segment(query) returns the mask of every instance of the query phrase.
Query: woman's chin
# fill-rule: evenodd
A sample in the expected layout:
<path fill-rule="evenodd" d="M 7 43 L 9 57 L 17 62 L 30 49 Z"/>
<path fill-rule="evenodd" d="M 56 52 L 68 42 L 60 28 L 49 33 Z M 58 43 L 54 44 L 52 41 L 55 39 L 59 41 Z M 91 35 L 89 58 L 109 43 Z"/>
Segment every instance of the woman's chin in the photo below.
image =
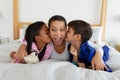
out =
<path fill-rule="evenodd" d="M 61 45 L 62 43 L 62 41 L 56 42 L 55 40 L 54 43 L 56 45 Z"/>

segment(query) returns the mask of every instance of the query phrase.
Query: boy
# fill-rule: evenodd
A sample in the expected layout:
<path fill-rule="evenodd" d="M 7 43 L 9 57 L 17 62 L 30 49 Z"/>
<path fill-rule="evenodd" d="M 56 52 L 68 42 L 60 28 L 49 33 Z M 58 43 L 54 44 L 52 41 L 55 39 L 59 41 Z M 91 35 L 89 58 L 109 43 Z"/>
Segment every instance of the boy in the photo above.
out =
<path fill-rule="evenodd" d="M 90 69 L 91 65 L 91 61 L 93 57 L 95 54 L 95 49 L 91 46 L 89 45 L 88 40 L 91 38 L 92 34 L 92 30 L 90 24 L 84 21 L 80 20 L 74 20 L 68 23 L 68 27 L 67 40 L 71 43 L 68 48 L 69 49 L 70 57 L 70 62 L 71 62 L 76 65 L 80 67 L 84 67 L 88 68 L 89 67 Z M 108 60 L 109 58 L 109 49 L 105 44 L 102 48 L 104 52 L 103 56 L 103 60 L 104 62 Z M 106 63 L 104 64 L 106 64 L 106 68 L 103 70 L 110 72 L 112 72 L 112 70 L 108 67 Z"/>

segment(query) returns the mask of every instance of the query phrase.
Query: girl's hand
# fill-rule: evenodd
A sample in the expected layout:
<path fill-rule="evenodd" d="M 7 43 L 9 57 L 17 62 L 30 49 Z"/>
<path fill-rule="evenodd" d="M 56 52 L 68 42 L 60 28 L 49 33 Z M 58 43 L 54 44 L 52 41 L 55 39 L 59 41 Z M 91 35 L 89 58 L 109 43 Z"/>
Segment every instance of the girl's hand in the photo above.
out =
<path fill-rule="evenodd" d="M 78 52 L 76 48 L 72 45 L 70 47 L 70 53 L 75 56 L 77 56 Z"/>
<path fill-rule="evenodd" d="M 104 70 L 105 67 L 107 69 L 106 65 L 104 63 L 100 52 L 98 51 L 96 51 L 95 55 L 92 60 L 91 62 L 92 66 L 92 69 L 95 70 Z"/>
<path fill-rule="evenodd" d="M 10 56 L 13 60 L 14 58 L 14 57 L 16 53 L 17 52 L 13 51 L 10 53 Z"/>
<path fill-rule="evenodd" d="M 26 52 L 22 52 L 22 53 L 18 51 L 18 53 L 17 51 L 15 55 L 14 56 L 14 60 L 18 62 L 19 63 L 26 63 L 24 61 L 24 57 L 28 54 Z"/>
<path fill-rule="evenodd" d="M 23 43 L 22 46 L 21 44 L 17 53 L 16 51 L 16 54 L 14 56 L 14 60 L 15 60 L 20 63 L 24 63 L 24 58 L 27 54 L 26 47 Z"/>

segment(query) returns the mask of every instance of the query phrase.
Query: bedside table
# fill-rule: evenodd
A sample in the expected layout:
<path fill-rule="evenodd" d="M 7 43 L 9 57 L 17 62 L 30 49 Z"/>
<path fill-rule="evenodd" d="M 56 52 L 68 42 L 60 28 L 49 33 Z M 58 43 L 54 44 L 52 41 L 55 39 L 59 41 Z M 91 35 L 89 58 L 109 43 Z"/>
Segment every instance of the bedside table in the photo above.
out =
<path fill-rule="evenodd" d="M 0 37 L 0 44 L 5 44 L 9 42 L 9 38 L 7 37 Z"/>

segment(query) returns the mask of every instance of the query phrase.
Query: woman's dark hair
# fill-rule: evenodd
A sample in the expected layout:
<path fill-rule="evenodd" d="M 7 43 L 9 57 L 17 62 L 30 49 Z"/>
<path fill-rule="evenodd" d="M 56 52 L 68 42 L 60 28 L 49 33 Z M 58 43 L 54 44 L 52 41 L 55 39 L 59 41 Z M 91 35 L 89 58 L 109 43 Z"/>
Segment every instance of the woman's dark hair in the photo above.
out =
<path fill-rule="evenodd" d="M 27 40 L 27 48 L 26 49 L 29 55 L 31 52 L 32 46 L 32 42 L 35 42 L 35 36 L 38 35 L 39 35 L 39 31 L 40 31 L 43 25 L 45 25 L 45 23 L 41 21 L 40 21 L 33 23 L 28 26 L 26 30 L 25 37 L 26 42 Z"/>
<path fill-rule="evenodd" d="M 89 40 L 92 36 L 92 30 L 90 24 L 82 20 L 74 20 L 68 23 L 68 28 L 72 28 L 74 30 L 74 34 L 80 34 L 81 35 L 82 43 L 83 43 Z"/>
<path fill-rule="evenodd" d="M 50 28 L 51 23 L 54 21 L 63 21 L 65 25 L 65 27 L 67 27 L 67 23 L 65 18 L 63 16 L 57 15 L 55 15 L 51 17 L 48 22 L 48 27 Z"/>

